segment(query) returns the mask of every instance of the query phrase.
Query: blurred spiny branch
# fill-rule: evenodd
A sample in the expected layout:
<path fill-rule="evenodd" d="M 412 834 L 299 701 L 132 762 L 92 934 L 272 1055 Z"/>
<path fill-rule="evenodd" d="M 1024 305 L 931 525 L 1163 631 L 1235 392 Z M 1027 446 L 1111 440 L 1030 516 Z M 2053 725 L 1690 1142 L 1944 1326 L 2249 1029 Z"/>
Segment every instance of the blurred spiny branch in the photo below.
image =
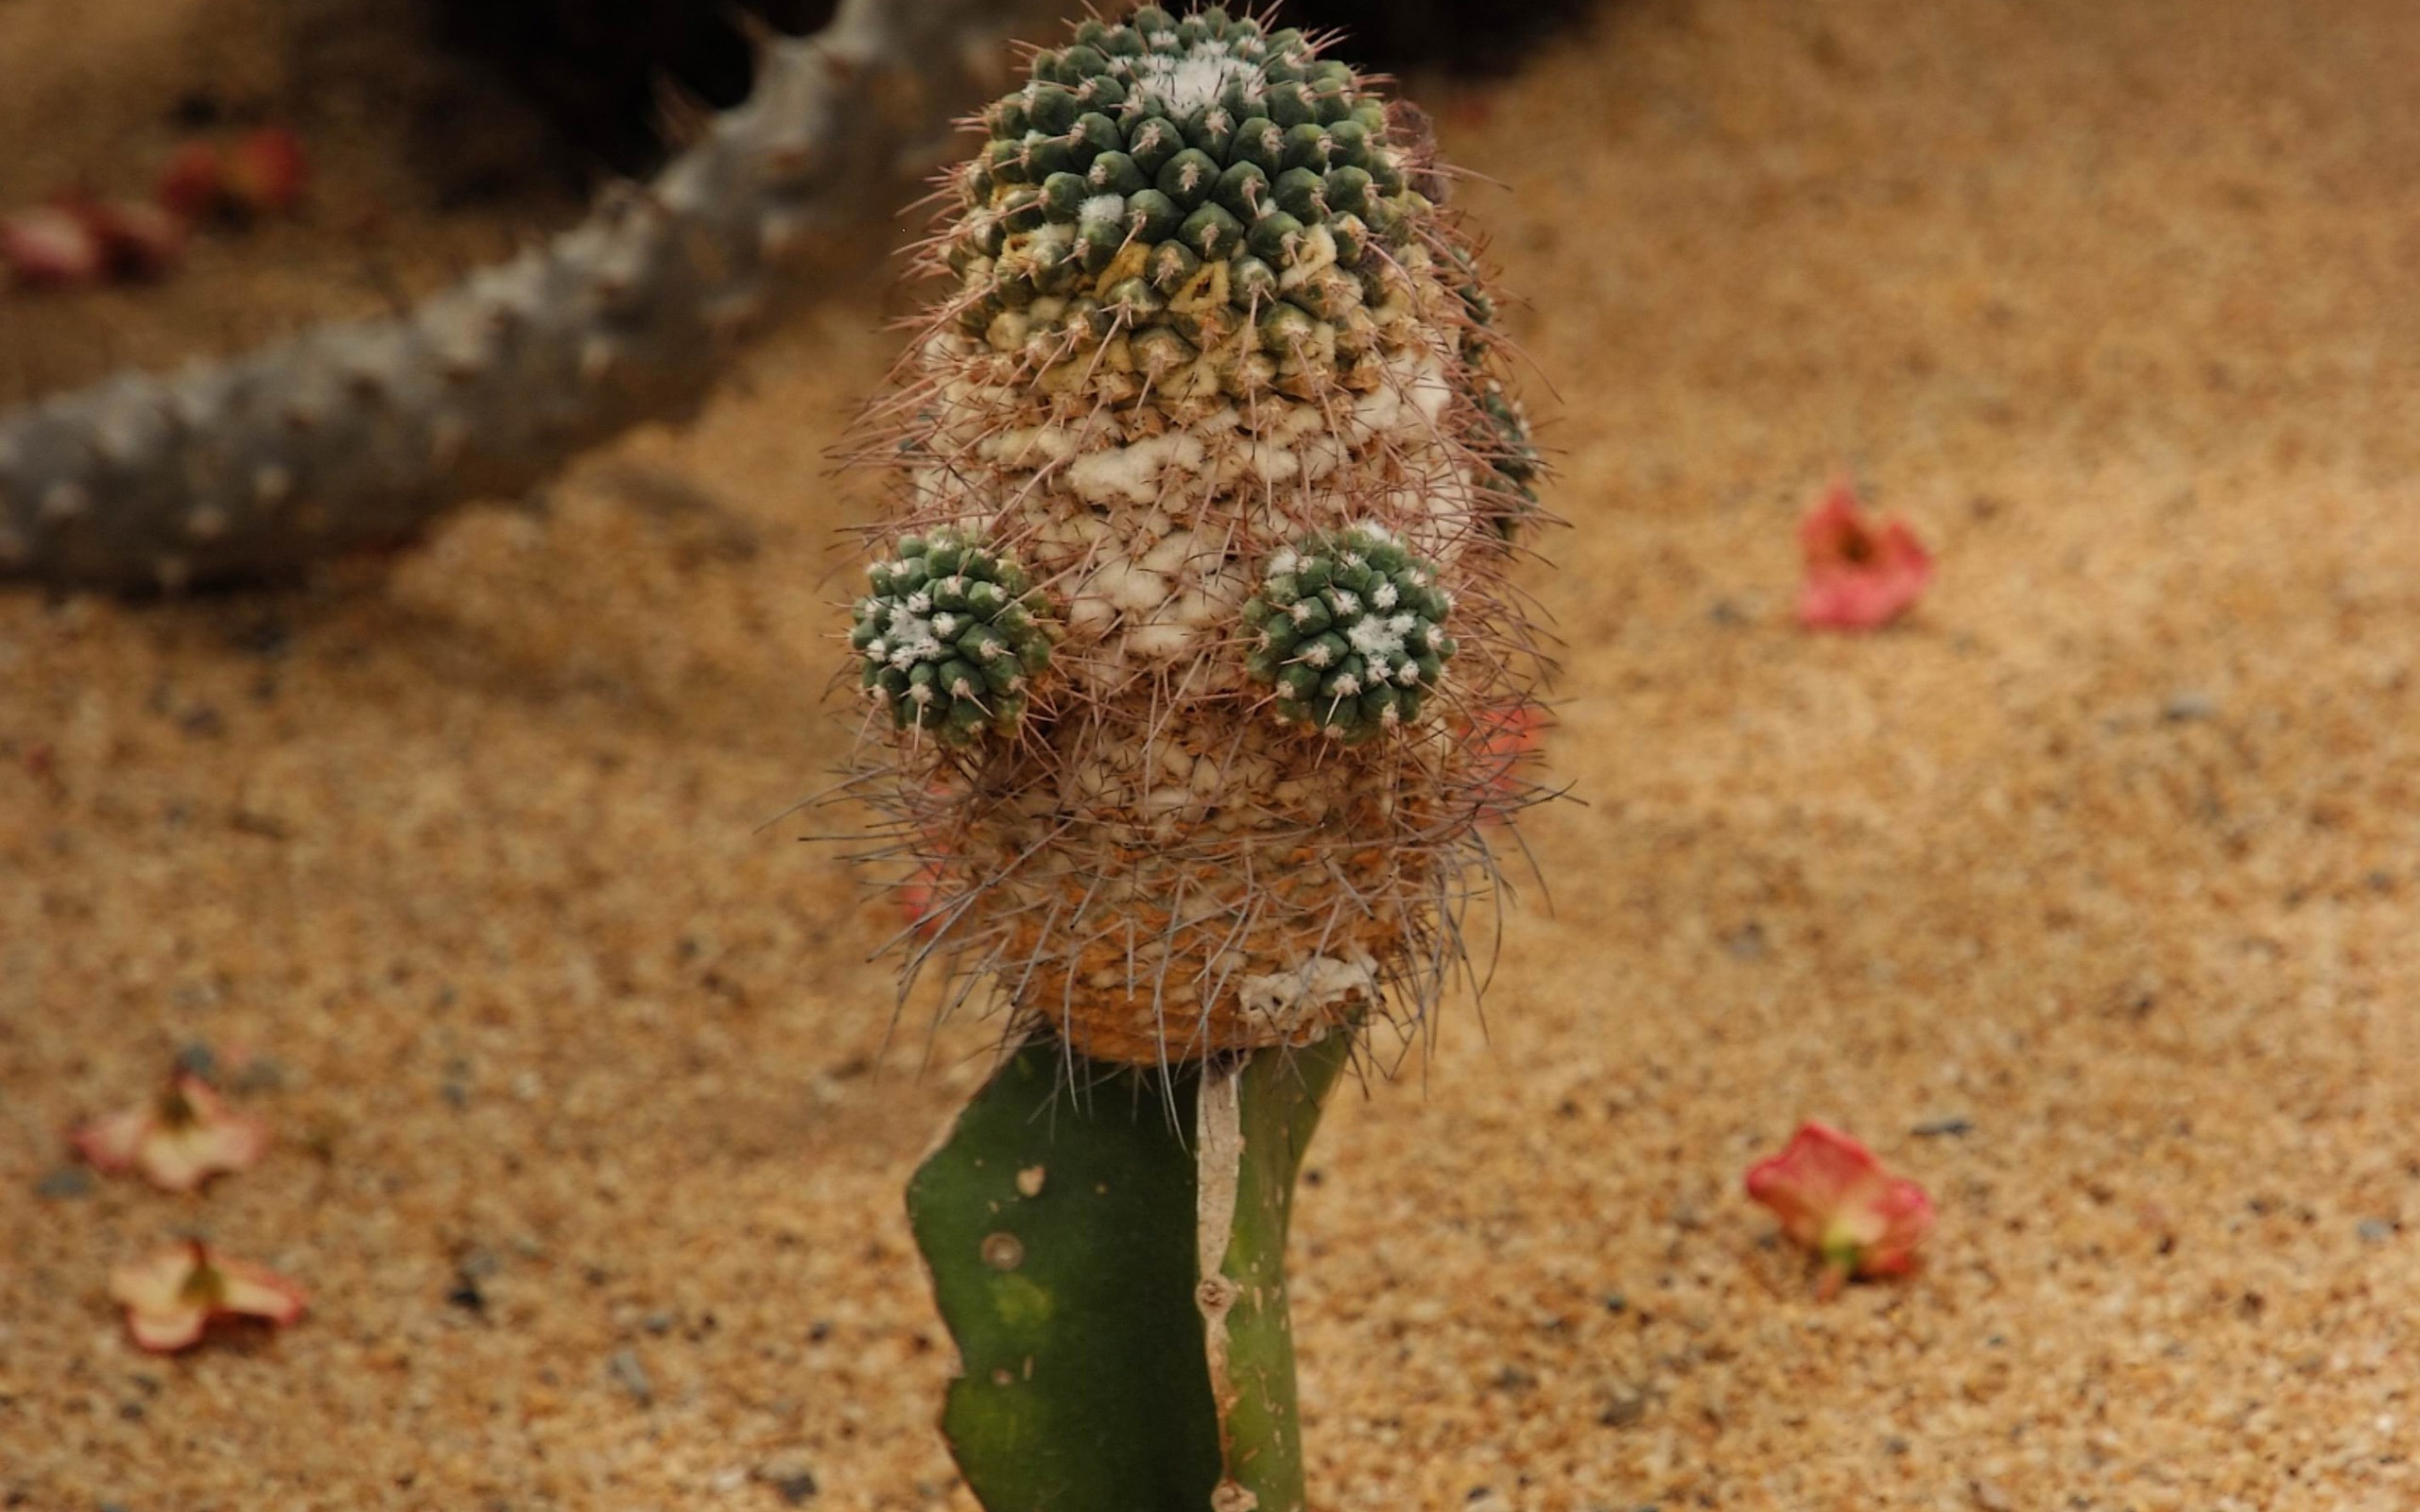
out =
<path fill-rule="evenodd" d="M 1006 65 L 1006 40 L 1069 9 L 1058 0 L 848 0 L 821 33 L 769 43 L 751 94 L 646 185 L 618 185 L 581 225 L 506 264 L 481 270 L 397 318 L 325 325 L 227 361 L 196 363 L 174 376 L 127 373 L 0 416 L 0 575 L 55 586 L 133 592 L 272 578 L 346 550 L 406 540 L 453 505 L 521 492 L 585 451 L 637 424 L 690 414 L 743 339 L 815 284 L 909 175 L 940 160 L 951 115 L 994 89 Z"/>

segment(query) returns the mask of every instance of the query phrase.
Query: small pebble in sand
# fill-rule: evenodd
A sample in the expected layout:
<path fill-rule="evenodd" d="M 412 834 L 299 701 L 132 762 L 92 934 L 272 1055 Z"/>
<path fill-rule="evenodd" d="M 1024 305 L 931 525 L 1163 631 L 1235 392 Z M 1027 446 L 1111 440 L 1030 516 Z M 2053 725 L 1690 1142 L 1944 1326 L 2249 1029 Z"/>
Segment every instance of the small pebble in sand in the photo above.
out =
<path fill-rule="evenodd" d="M 2162 718 L 2171 724 L 2203 720 L 2214 717 L 2219 712 L 2219 701 L 2209 693 L 2187 690 L 2171 696 L 2162 708 Z"/>
<path fill-rule="evenodd" d="M 625 1349 L 615 1352 L 608 1361 L 608 1370 L 614 1381 L 642 1407 L 651 1404 L 653 1397 L 651 1381 L 634 1350 Z"/>
<path fill-rule="evenodd" d="M 775 1455 L 757 1467 L 754 1473 L 758 1480 L 771 1486 L 787 1505 L 798 1506 L 816 1497 L 821 1489 L 804 1454 L 795 1451 Z"/>
<path fill-rule="evenodd" d="M 69 1166 L 56 1169 L 44 1176 L 36 1186 L 36 1194 L 43 1199 L 60 1200 L 77 1199 L 89 1196 L 95 1188 L 90 1172 L 81 1167 Z"/>

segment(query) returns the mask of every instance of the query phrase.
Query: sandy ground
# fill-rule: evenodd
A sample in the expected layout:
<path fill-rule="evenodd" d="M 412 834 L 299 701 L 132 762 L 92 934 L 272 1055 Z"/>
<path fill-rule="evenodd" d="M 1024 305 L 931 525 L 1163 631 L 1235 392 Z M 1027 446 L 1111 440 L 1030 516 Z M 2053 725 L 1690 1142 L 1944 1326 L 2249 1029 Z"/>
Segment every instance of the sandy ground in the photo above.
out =
<path fill-rule="evenodd" d="M 1297 1306 L 1314 1484 L 1323 1508 L 2393 1508 L 2420 1505 L 2420 15 L 2402 1 L 2184 0 L 1644 0 L 1504 89 L 1438 97 L 1452 155 L 1511 187 L 1468 197 L 1495 237 L 1564 468 L 1541 592 L 1568 641 L 1554 762 L 1581 798 L 1530 826 L 1553 901 L 1525 897 L 1482 1014 L 1454 1002 L 1433 1057 L 1340 1100 L 1300 1209 Z M 908 1243 L 898 1193 L 920 1150 L 979 1074 L 986 1027 L 890 1030 L 890 980 L 864 949 L 892 923 L 786 807 L 820 785 L 844 737 L 826 710 L 830 532 L 868 505 L 818 458 L 890 356 L 872 284 L 785 332 L 690 434 L 642 436 L 550 492 L 544 512 L 474 511 L 402 559 L 285 594 L 148 609 L 0 595 L 0 1504 L 39 1510 L 779 1508 L 771 1472 L 811 1469 L 820 1508 L 969 1507 L 931 1424 L 950 1358 Z M 1737 1178 L 1807 1115 L 1854 1128 L 1935 1193 L 1945 1214 L 1923 1275 L 1822 1304 Z M 242 1098 L 278 1127 L 272 1158 L 199 1199 L 57 1179 L 69 1122 L 130 1101 L 190 1042 L 268 1057 Z M 168 1361 L 134 1352 L 101 1292 L 110 1263 L 192 1230 L 290 1271 L 316 1300 L 299 1328 Z M 163 290 L 64 312 L 0 302 L 0 351 L 158 318 L 194 345 L 360 298 L 359 259 L 325 226 Z M 1939 549 L 1943 576 L 1911 624 L 1864 640 L 1793 629 L 1796 513 L 1843 466 Z M 29 77 L 25 19 L 60 0 L 0 4 L 0 78 Z M 497 226 L 451 220 L 412 233 L 468 248 Z"/>

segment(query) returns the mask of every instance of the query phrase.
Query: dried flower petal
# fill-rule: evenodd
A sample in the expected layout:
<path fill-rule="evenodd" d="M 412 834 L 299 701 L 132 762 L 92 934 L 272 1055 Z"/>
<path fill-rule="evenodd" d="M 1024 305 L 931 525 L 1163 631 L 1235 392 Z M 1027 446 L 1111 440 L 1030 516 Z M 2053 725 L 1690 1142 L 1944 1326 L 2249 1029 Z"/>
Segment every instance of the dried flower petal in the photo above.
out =
<path fill-rule="evenodd" d="M 225 192 L 226 163 L 219 149 L 211 142 L 197 140 L 183 142 L 172 154 L 155 185 L 154 198 L 163 208 L 187 221 L 198 220 L 218 209 Z"/>
<path fill-rule="evenodd" d="M 1934 1224 L 1935 1212 L 1927 1194 L 1913 1180 L 1893 1177 L 1860 1142 L 1820 1122 L 1803 1124 L 1784 1152 L 1752 1165 L 1746 1176 L 1747 1194 L 1780 1216 L 1786 1235 L 1818 1253 L 1825 1266 L 1818 1294 L 1829 1297 L 1847 1280 L 1903 1274 L 1914 1267 L 1916 1248 Z"/>
<path fill-rule="evenodd" d="M 1852 485 L 1841 481 L 1805 518 L 1799 530 L 1806 574 L 1799 608 L 1800 623 L 1813 628 L 1866 629 L 1887 625 L 1914 605 L 1931 580 L 1934 562 L 1905 524 L 1895 520 L 1876 523 L 1865 517 Z"/>
<path fill-rule="evenodd" d="M 191 1191 L 214 1174 L 242 1170 L 257 1162 L 268 1145 L 268 1129 L 258 1119 L 232 1110 L 210 1085 L 190 1073 L 174 1076 L 161 1094 L 147 1105 L 100 1118 L 78 1128 L 70 1138 L 78 1149 L 95 1167 L 110 1173 L 134 1167 L 160 1187 L 172 1191 Z"/>
<path fill-rule="evenodd" d="M 291 129 L 282 127 L 266 127 L 246 135 L 230 149 L 226 157 L 223 197 L 228 205 L 251 214 L 279 214 L 290 209 L 300 200 L 307 180 L 307 164 L 300 140 Z"/>
<path fill-rule="evenodd" d="M 223 1318 L 254 1317 L 281 1327 L 298 1320 L 306 1305 L 303 1294 L 288 1280 L 265 1267 L 226 1258 L 196 1240 L 113 1269 L 108 1285 L 111 1297 L 126 1309 L 129 1332 L 140 1348 L 154 1352 L 173 1352 L 200 1341 L 211 1322 Z"/>
<path fill-rule="evenodd" d="M 160 205 L 142 201 L 109 201 L 80 200 L 68 208 L 82 218 L 99 245 L 107 272 L 114 278 L 152 279 L 171 271 L 182 258 L 186 232 L 183 220 Z"/>
<path fill-rule="evenodd" d="M 0 265 L 6 265 L 16 282 L 30 287 L 58 288 L 87 286 L 99 281 L 106 261 L 99 238 L 82 217 L 57 206 L 44 206 L 0 217 Z"/>

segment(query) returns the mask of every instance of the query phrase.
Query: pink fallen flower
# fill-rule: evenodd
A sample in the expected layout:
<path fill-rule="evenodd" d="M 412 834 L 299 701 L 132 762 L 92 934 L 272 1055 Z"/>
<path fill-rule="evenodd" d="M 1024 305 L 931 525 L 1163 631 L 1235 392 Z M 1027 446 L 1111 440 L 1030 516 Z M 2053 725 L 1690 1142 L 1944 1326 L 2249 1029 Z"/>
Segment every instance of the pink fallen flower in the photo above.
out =
<path fill-rule="evenodd" d="M 1752 1165 L 1744 1180 L 1749 1196 L 1777 1213 L 1789 1239 L 1817 1252 L 1824 1265 L 1817 1295 L 1828 1299 L 1848 1280 L 1904 1274 L 1914 1267 L 1916 1248 L 1933 1226 L 1936 1212 L 1927 1193 L 1915 1181 L 1892 1176 L 1860 1142 L 1824 1125 L 1810 1121 L 1800 1127 L 1784 1152 Z"/>
<path fill-rule="evenodd" d="M 106 272 L 114 279 L 153 280 L 172 271 L 183 255 L 186 229 L 183 219 L 159 204 L 132 200 L 102 201 L 78 198 L 61 203 L 83 220 L 100 248 Z"/>
<path fill-rule="evenodd" d="M 214 1321 L 235 1318 L 257 1318 L 281 1327 L 298 1320 L 306 1307 L 304 1296 L 293 1283 L 263 1266 L 226 1258 L 196 1240 L 112 1270 L 109 1296 L 126 1309 L 128 1327 L 136 1345 L 150 1352 L 172 1352 L 196 1345 Z"/>
<path fill-rule="evenodd" d="M 163 208 L 185 221 L 197 221 L 217 210 L 226 192 L 226 164 L 224 156 L 216 146 L 205 140 L 189 140 L 178 146 L 162 171 L 153 197 Z"/>
<path fill-rule="evenodd" d="M 1934 561 L 1903 521 L 1869 521 L 1852 486 L 1845 481 L 1837 483 L 1801 523 L 1800 537 L 1806 573 L 1798 611 L 1801 624 L 1811 628 L 1868 629 L 1887 625 L 1912 607 L 1932 580 Z"/>
<path fill-rule="evenodd" d="M 136 1168 L 156 1184 L 169 1191 L 191 1191 L 214 1174 L 242 1170 L 257 1162 L 268 1145 L 267 1126 L 258 1119 L 233 1110 L 207 1082 L 189 1073 L 180 1073 L 151 1102 L 92 1121 L 73 1131 L 72 1142 L 87 1160 L 105 1173 Z"/>
<path fill-rule="evenodd" d="M 27 287 L 59 288 L 86 286 L 97 283 L 106 269 L 106 254 L 101 239 L 84 217 L 59 206 L 42 206 L 0 217 L 0 266 L 6 266 L 17 283 Z"/>
<path fill-rule="evenodd" d="M 258 215 L 282 214 L 293 208 L 304 192 L 308 178 L 307 161 L 299 137 L 289 129 L 271 125 L 251 131 L 233 145 L 224 157 L 221 202 L 242 214 Z"/>

